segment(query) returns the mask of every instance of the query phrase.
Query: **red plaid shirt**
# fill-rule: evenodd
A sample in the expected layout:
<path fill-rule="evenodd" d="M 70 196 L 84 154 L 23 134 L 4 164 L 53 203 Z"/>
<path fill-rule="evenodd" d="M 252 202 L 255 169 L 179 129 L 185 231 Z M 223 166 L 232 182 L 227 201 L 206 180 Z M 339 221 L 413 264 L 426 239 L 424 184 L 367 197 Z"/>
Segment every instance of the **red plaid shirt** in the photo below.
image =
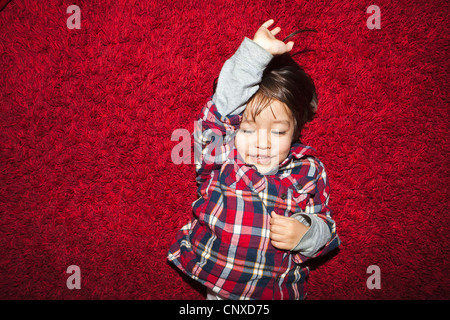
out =
<path fill-rule="evenodd" d="M 308 268 L 301 265 L 309 258 L 297 252 L 279 250 L 271 245 L 269 220 L 271 211 L 287 216 L 302 212 L 308 215 L 315 215 L 325 221 L 331 231 L 331 239 L 315 256 L 323 255 L 337 247 L 340 243 L 328 204 L 329 196 L 329 187 L 323 163 L 311 155 L 315 149 L 298 143 L 293 145 L 289 155 L 280 165 L 278 172 L 274 175 L 261 175 L 254 167 L 243 162 L 234 145 L 234 135 L 239 127 L 241 115 L 226 117 L 219 114 L 211 99 L 203 109 L 195 134 L 196 146 L 201 146 L 201 157 L 196 157 L 198 189 L 200 197 L 193 205 L 194 215 L 189 223 L 179 230 L 168 254 L 168 259 L 189 276 L 205 285 L 224 298 L 233 299 L 303 299 L 306 295 L 306 284 L 305 279 L 309 272 Z"/>

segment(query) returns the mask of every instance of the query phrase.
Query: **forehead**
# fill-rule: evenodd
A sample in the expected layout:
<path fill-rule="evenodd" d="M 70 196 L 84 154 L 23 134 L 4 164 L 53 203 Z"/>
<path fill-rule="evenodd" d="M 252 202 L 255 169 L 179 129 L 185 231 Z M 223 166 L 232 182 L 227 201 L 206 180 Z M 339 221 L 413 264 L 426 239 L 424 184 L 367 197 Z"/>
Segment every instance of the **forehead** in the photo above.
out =
<path fill-rule="evenodd" d="M 254 99 L 249 102 L 244 112 L 242 121 L 245 122 L 268 122 L 266 121 L 281 123 L 286 122 L 290 123 L 293 122 L 293 118 L 291 112 L 287 106 L 283 103 L 278 100 L 273 99 L 268 102 L 262 101 L 257 101 L 260 99 Z"/>

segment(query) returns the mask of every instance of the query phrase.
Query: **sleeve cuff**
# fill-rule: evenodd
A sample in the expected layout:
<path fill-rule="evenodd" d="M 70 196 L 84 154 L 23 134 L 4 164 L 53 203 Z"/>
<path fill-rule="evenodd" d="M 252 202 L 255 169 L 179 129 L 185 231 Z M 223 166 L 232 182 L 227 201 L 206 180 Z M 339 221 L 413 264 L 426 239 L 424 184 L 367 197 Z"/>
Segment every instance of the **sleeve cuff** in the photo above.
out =
<path fill-rule="evenodd" d="M 320 218 L 315 216 L 300 213 L 292 215 L 292 217 L 309 227 L 308 231 L 304 235 L 299 242 L 291 251 L 294 251 L 308 257 L 311 257 L 331 239 L 331 234 L 329 229 L 325 222 Z"/>
<path fill-rule="evenodd" d="M 270 53 L 255 42 L 248 38 L 246 36 L 237 51 L 237 59 L 252 67 L 255 71 L 256 70 L 262 74 L 267 65 L 269 64 L 273 57 Z"/>

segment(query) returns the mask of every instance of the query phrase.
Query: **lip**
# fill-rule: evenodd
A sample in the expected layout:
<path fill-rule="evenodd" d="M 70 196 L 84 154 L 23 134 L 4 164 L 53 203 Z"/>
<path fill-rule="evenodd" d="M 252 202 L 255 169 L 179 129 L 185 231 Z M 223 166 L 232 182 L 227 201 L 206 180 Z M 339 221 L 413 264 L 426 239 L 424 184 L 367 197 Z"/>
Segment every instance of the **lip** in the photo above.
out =
<path fill-rule="evenodd" d="M 274 156 L 260 155 L 249 155 L 250 160 L 254 163 L 261 164 L 269 164 L 271 161 L 273 157 Z"/>

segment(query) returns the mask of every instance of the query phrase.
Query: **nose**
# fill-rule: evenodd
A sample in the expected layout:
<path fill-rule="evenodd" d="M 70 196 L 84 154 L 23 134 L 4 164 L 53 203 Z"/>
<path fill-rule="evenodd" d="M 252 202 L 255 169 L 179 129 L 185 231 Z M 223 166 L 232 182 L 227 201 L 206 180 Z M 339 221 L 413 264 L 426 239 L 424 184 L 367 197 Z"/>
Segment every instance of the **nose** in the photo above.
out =
<path fill-rule="evenodd" d="M 259 131 L 258 129 L 257 142 L 257 147 L 260 149 L 270 149 L 271 147 L 270 135 L 268 133 L 266 129 L 260 129 Z"/>

